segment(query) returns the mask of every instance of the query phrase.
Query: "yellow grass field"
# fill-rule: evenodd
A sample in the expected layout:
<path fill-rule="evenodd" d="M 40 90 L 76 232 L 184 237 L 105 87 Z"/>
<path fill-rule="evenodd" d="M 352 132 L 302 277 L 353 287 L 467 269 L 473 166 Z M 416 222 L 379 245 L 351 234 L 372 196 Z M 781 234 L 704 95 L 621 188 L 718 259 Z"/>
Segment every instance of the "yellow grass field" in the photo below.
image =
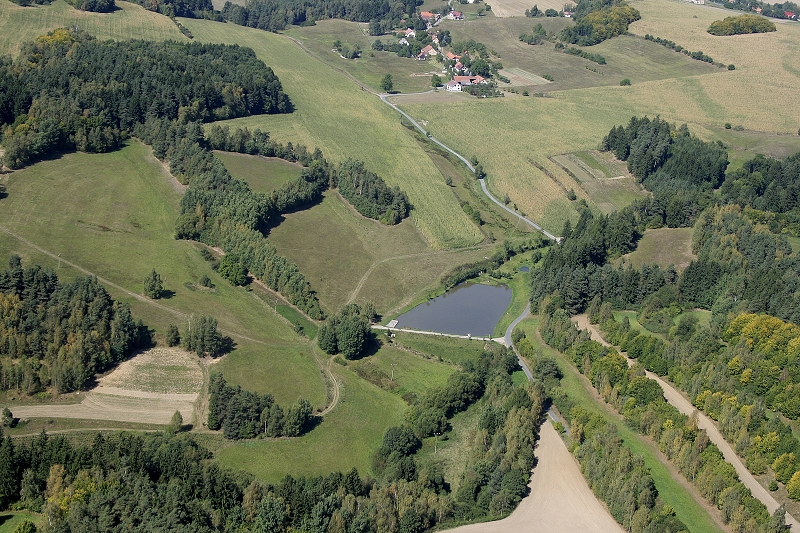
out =
<path fill-rule="evenodd" d="M 17 55 L 20 43 L 34 38 L 58 27 L 77 27 L 88 32 L 100 39 L 130 39 L 134 38 L 158 41 L 170 39 L 178 41 L 189 41 L 169 18 L 146 10 L 138 5 L 122 1 L 115 2 L 119 10 L 112 13 L 94 13 L 77 10 L 62 0 L 57 0 L 50 5 L 21 7 L 7 0 L 0 0 L 0 54 Z"/>
<path fill-rule="evenodd" d="M 558 0 L 490 0 L 491 10 L 494 16 L 502 18 L 507 17 L 525 17 L 525 11 L 531 9 L 535 3 L 541 11 L 552 8 L 559 12 L 564 9 L 565 2 Z"/>

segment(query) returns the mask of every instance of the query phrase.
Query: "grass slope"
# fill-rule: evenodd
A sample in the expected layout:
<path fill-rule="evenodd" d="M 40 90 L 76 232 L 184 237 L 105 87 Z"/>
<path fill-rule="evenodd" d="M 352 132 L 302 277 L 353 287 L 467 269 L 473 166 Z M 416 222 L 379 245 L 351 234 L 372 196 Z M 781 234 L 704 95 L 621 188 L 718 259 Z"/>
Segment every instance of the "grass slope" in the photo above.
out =
<path fill-rule="evenodd" d="M 341 161 L 348 157 L 364 160 L 368 168 L 378 173 L 391 185 L 398 185 L 407 193 L 414 208 L 411 219 L 434 248 L 452 248 L 478 243 L 484 238 L 478 229 L 461 210 L 454 197 L 448 193 L 440 174 L 412 137 L 406 134 L 396 113 L 371 94 L 360 90 L 356 84 L 339 72 L 322 64 L 284 36 L 238 26 L 208 21 L 181 19 L 199 41 L 237 44 L 253 48 L 258 57 L 273 68 L 296 107 L 295 113 L 284 116 L 259 116 L 229 121 L 230 126 L 243 125 L 265 129 L 279 141 L 305 144 L 310 148 L 319 147 L 327 157 L 335 161 Z"/>
<path fill-rule="evenodd" d="M 72 7 L 63 0 L 56 0 L 50 5 L 21 7 L 7 0 L 0 0 L 0 54 L 8 54 L 15 56 L 23 42 L 32 40 L 38 36 L 60 27 L 77 27 L 101 39 L 141 39 L 157 41 L 170 40 L 189 42 L 186 38 L 169 18 L 146 10 L 138 5 L 122 1 L 115 3 L 119 9 L 111 13 L 94 13 L 81 11 Z"/>
<path fill-rule="evenodd" d="M 223 465 L 247 471 L 266 482 L 277 483 L 289 472 L 294 476 L 326 474 L 335 471 L 345 472 L 355 466 L 363 476 L 370 471 L 370 455 L 378 445 L 386 428 L 401 423 L 405 404 L 399 397 L 362 380 L 345 368 L 333 366 L 340 385 L 340 402 L 318 427 L 301 437 L 291 439 L 259 440 L 232 443 L 221 448 L 216 455 Z"/>
<path fill-rule="evenodd" d="M 277 158 L 271 158 L 226 152 L 215 151 L 215 155 L 222 161 L 233 177 L 246 181 L 252 190 L 256 192 L 269 193 L 278 188 L 285 183 L 299 177 L 302 169 L 301 165 L 293 163 Z"/>
<path fill-rule="evenodd" d="M 300 394 L 317 406 L 325 402 L 325 389 L 309 346 L 297 342 L 297 334 L 261 301 L 241 288 L 235 288 L 215 273 L 199 254 L 194 243 L 173 239 L 173 228 L 178 212 L 179 193 L 173 190 L 160 165 L 143 144 L 133 142 L 121 150 L 108 154 L 67 154 L 12 173 L 8 179 L 8 197 L 1 200 L 0 225 L 36 245 L 100 276 L 135 294 L 141 294 L 143 277 L 154 267 L 165 280 L 165 288 L 174 294 L 158 303 L 185 315 L 212 314 L 236 343 L 236 349 L 213 368 L 220 368 L 232 381 L 252 390 L 273 393 L 280 402 L 294 401 Z M 107 287 L 114 297 L 129 302 L 135 315 L 162 335 L 170 322 L 182 325 L 182 317 L 111 287 Z M 0 258 L 17 252 L 27 264 L 37 263 L 59 268 L 59 259 L 46 255 L 6 233 L 0 232 Z M 203 276 L 208 276 L 217 287 L 213 292 L 189 289 Z M 63 263 L 58 274 L 68 279 L 80 273 Z"/>

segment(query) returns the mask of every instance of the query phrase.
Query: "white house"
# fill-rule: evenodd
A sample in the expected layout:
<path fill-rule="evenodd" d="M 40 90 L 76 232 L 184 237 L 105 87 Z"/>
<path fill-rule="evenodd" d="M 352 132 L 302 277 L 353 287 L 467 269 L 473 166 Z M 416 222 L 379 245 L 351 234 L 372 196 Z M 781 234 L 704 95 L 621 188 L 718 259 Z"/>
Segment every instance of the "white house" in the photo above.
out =
<path fill-rule="evenodd" d="M 461 92 L 462 88 L 461 83 L 458 82 L 454 80 L 450 80 L 445 86 L 445 87 L 447 91 L 456 92 Z"/>

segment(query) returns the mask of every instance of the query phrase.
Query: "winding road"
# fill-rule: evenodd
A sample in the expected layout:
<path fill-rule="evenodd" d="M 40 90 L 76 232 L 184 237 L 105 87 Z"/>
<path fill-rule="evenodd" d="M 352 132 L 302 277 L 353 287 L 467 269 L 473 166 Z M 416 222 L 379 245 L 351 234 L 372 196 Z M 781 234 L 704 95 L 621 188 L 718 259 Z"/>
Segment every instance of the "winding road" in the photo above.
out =
<path fill-rule="evenodd" d="M 475 168 L 466 158 L 449 147 L 434 137 L 409 115 L 387 99 L 395 95 L 385 94 L 378 94 L 379 98 L 388 105 L 407 119 L 421 132 L 430 140 L 447 151 L 455 156 L 466 165 L 470 171 L 475 172 Z M 533 221 L 511 209 L 494 197 L 489 191 L 484 178 L 480 178 L 479 181 L 483 192 L 491 201 L 510 214 L 525 222 L 548 238 L 560 243 L 560 239 L 549 232 Z M 420 93 L 409 93 L 412 94 L 425 94 L 436 91 L 432 90 Z"/>

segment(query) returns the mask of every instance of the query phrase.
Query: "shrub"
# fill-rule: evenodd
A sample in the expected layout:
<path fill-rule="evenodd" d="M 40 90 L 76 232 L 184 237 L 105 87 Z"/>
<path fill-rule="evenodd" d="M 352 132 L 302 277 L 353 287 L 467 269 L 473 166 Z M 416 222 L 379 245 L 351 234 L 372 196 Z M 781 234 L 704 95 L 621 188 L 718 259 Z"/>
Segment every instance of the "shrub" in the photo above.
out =
<path fill-rule="evenodd" d="M 630 79 L 626 78 L 620 81 L 620 86 L 630 86 L 631 84 L 631 83 Z"/>

